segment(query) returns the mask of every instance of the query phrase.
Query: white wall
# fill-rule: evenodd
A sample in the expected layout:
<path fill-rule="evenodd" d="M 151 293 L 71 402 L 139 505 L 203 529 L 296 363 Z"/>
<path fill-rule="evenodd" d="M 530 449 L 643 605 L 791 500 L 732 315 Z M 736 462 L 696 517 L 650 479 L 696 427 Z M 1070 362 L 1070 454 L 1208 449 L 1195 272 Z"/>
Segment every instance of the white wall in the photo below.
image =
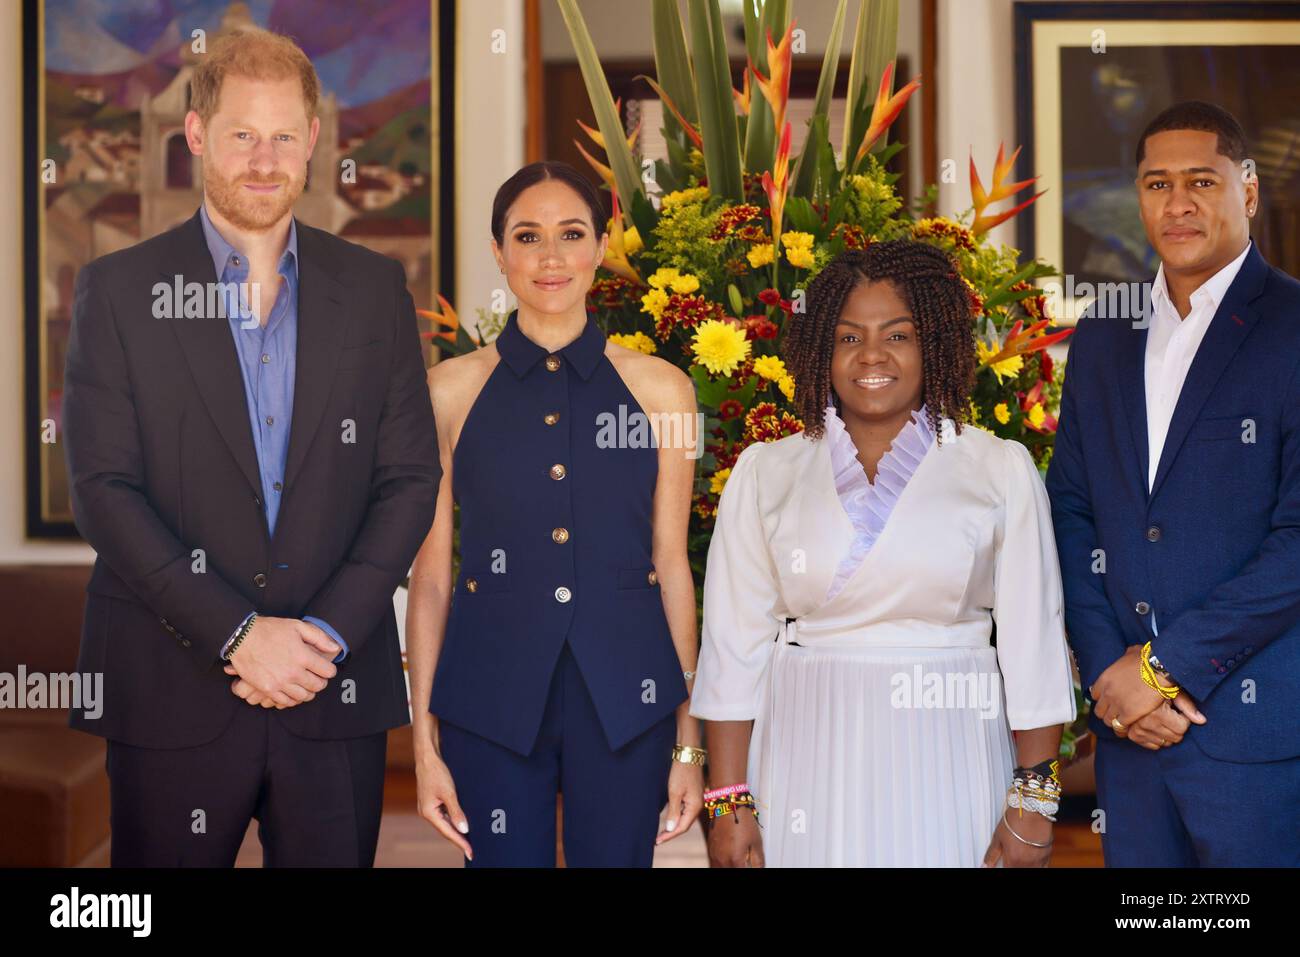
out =
<path fill-rule="evenodd" d="M 455 306 L 464 324 L 473 327 L 476 308 L 490 308 L 494 292 L 507 290 L 490 251 L 490 217 L 492 200 L 499 186 L 524 164 L 526 112 L 524 84 L 526 51 L 522 0 L 457 0 L 457 84 L 455 233 L 457 242 L 456 291 Z M 494 34 L 496 30 L 504 31 L 496 38 L 505 40 L 505 53 L 493 53 Z"/>

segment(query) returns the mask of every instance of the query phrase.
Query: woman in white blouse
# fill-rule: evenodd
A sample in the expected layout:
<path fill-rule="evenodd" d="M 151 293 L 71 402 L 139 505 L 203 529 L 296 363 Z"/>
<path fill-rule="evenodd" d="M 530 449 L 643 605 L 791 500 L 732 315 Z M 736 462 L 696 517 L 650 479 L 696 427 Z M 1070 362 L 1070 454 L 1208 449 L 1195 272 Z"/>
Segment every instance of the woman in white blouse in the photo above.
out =
<path fill-rule="evenodd" d="M 966 424 L 975 366 L 969 299 L 950 259 L 934 246 L 895 240 L 843 253 L 808 288 L 808 311 L 791 317 L 785 349 L 806 431 L 777 441 L 751 445 L 737 458 L 722 495 L 707 562 L 702 645 L 690 713 L 708 721 L 710 795 L 720 810 L 708 837 L 711 861 L 722 866 L 1047 866 L 1056 796 L 1054 766 L 1063 724 L 1076 716 L 1072 679 L 1062 620 L 1062 592 L 1047 497 L 1026 448 Z M 727 806 L 728 792 L 751 792 L 758 821 L 744 803 Z"/>

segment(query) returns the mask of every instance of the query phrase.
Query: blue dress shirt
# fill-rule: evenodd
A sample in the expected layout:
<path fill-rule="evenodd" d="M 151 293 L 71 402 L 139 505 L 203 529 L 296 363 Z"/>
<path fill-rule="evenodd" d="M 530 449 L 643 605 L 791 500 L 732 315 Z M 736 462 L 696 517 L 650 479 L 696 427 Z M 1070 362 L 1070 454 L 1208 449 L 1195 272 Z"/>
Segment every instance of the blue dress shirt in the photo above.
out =
<path fill-rule="evenodd" d="M 266 303 L 249 304 L 245 296 L 249 274 L 248 258 L 228 242 L 214 226 L 202 204 L 200 218 L 216 274 L 223 285 L 238 284 L 226 290 L 226 313 L 236 348 L 259 468 L 268 533 L 273 536 L 281 498 L 291 425 L 296 368 L 298 285 L 296 223 L 291 219 L 287 246 L 278 266 L 281 287 L 264 326 L 250 308 L 254 304 L 264 315 Z M 348 653 L 348 646 L 329 623 L 309 615 L 302 619 L 321 628 L 344 649 L 333 661 L 340 662 Z M 233 634 L 222 650 L 223 657 L 233 639 Z"/>

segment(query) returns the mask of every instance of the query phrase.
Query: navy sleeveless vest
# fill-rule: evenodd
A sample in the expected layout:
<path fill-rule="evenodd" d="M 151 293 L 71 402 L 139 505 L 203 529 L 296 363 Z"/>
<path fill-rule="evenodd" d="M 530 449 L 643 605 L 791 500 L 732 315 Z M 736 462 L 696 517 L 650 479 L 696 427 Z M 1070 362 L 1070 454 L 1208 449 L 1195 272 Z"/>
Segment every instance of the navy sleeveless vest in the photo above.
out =
<path fill-rule="evenodd" d="M 513 311 L 495 343 L 501 359 L 472 405 L 453 453 L 453 495 L 460 509 L 460 564 L 428 709 L 445 720 L 527 756 L 534 746 L 558 657 L 567 641 L 594 703 L 609 747 L 617 749 L 665 717 L 687 698 L 685 682 L 666 619 L 652 561 L 652 514 L 659 458 L 652 438 L 642 444 L 628 427 L 623 442 L 611 444 L 609 422 L 633 422 L 644 413 L 604 353 L 606 338 L 590 315 L 580 337 L 552 355 L 525 336 Z"/>

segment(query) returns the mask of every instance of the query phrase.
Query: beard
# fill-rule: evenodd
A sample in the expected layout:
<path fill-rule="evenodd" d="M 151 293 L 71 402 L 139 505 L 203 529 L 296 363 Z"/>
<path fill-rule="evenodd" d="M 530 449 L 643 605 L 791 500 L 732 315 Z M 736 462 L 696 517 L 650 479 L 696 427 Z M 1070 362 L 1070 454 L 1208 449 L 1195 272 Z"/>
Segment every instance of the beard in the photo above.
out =
<path fill-rule="evenodd" d="M 283 173 L 267 176 L 247 174 L 227 179 L 205 165 L 203 169 L 204 188 L 213 206 L 229 223 L 242 230 L 256 232 L 267 230 L 282 218 L 292 207 L 305 188 L 306 178 L 305 166 L 299 176 L 291 177 Z M 244 184 L 263 185 L 279 184 L 282 188 L 272 194 L 260 195 L 244 189 Z"/>

